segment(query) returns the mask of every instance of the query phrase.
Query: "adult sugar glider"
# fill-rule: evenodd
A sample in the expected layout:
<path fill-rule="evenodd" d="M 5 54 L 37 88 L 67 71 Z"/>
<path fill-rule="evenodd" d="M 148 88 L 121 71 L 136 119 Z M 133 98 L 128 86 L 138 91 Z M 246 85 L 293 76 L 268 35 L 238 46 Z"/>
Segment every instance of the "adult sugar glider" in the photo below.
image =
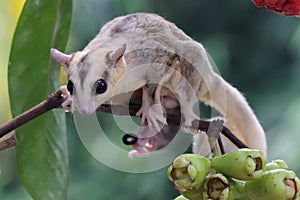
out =
<path fill-rule="evenodd" d="M 227 126 L 243 141 L 250 147 L 259 149 L 266 155 L 266 141 L 264 132 L 254 113 L 241 93 L 227 82 L 218 74 L 213 69 L 204 47 L 187 35 L 174 24 L 155 14 L 136 13 L 115 18 L 104 25 L 97 36 L 81 51 L 67 55 L 55 49 L 51 49 L 51 55 L 54 60 L 66 67 L 66 72 L 68 83 L 63 89 L 66 94 L 67 100 L 63 106 L 71 104 L 71 110 L 76 109 L 85 116 L 93 112 L 96 108 L 119 93 L 124 93 L 143 88 L 143 99 L 141 108 L 137 114 L 142 115 L 142 125 L 146 120 L 148 125 L 159 129 L 161 124 L 165 123 L 161 106 L 156 106 L 153 113 L 149 112 L 154 105 L 160 105 L 161 87 L 159 86 L 154 90 L 147 84 L 154 83 L 166 87 L 175 94 L 175 98 L 179 103 L 184 121 L 182 125 L 184 130 L 190 131 L 192 121 L 200 118 L 193 112 L 193 107 L 199 100 L 215 108 L 225 117 Z"/>

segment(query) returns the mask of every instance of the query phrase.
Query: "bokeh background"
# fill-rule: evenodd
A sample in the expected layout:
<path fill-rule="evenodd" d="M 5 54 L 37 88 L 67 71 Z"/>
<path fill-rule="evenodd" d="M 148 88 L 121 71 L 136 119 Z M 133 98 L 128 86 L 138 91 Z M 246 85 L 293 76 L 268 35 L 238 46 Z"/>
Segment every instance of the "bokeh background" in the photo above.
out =
<path fill-rule="evenodd" d="M 268 160 L 279 158 L 286 160 L 291 168 L 300 176 L 300 88 L 300 23 L 299 18 L 281 16 L 253 6 L 252 2 L 236 0 L 226 1 L 212 0 L 208 1 L 200 0 L 164 0 L 74 0 L 73 24 L 68 47 L 68 52 L 80 50 L 95 36 L 103 24 L 114 17 L 134 12 L 153 12 L 159 14 L 175 23 L 189 35 L 204 45 L 216 64 L 222 76 L 237 88 L 244 93 L 266 131 L 268 142 Z M 69 199 L 161 199 L 172 199 L 178 194 L 166 177 L 166 168 L 154 172 L 142 174 L 131 174 L 116 171 L 103 165 L 93 158 L 83 146 L 75 132 L 69 132 L 68 136 L 70 171 L 70 180 Z M 24 0 L 0 0 L 0 125 L 10 119 L 10 109 L 7 88 L 7 68 L 12 37 Z M 0 199 L 8 200 L 21 199 L 31 199 L 19 181 L 15 170 L 15 153 L 13 148 L 5 151 L 0 151 Z"/>

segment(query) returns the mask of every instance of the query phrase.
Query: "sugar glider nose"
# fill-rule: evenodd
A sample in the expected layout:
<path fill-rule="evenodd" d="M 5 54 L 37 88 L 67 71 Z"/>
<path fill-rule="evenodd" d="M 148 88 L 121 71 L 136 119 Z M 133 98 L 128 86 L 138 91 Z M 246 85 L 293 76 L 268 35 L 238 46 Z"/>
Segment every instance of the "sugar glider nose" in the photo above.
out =
<path fill-rule="evenodd" d="M 87 106 L 83 106 L 78 109 L 81 114 L 85 116 L 89 115 L 90 113 L 90 111 L 88 107 Z"/>

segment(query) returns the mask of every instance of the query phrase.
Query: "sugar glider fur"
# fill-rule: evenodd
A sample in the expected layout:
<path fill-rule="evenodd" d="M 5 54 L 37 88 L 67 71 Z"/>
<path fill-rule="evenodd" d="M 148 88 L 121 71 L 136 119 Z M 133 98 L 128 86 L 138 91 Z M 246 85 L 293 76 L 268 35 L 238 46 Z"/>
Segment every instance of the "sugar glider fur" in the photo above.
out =
<path fill-rule="evenodd" d="M 115 18 L 104 25 L 97 36 L 82 50 L 69 55 L 63 53 L 55 49 L 51 49 L 51 55 L 54 60 L 66 67 L 66 73 L 68 81 L 67 87 L 61 87 L 66 95 L 66 100 L 63 106 L 67 109 L 73 110 L 77 109 L 81 114 L 86 115 L 94 112 L 96 108 L 116 95 L 143 88 L 142 106 L 138 113 L 142 117 L 141 125 L 147 124 L 157 130 L 161 129 L 161 125 L 167 123 L 162 114 L 163 106 L 161 106 L 161 86 L 168 88 L 174 94 L 174 98 L 178 101 L 184 121 L 182 125 L 183 131 L 194 132 L 191 128 L 192 121 L 200 118 L 193 112 L 193 107 L 199 100 L 215 108 L 225 117 L 228 128 L 250 147 L 260 149 L 266 156 L 266 140 L 264 132 L 254 113 L 241 93 L 227 82 L 218 74 L 214 72 L 204 47 L 187 35 L 174 24 L 155 14 L 141 13 L 136 13 Z M 153 96 L 153 88 L 146 86 L 151 83 L 161 85 L 156 88 Z M 157 105 L 150 116 L 153 105 Z"/>

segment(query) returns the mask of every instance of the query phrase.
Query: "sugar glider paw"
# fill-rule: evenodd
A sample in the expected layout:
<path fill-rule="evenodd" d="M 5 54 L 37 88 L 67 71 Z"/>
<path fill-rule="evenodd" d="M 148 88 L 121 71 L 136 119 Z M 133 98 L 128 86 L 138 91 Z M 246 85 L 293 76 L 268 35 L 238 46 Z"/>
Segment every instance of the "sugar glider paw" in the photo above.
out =
<path fill-rule="evenodd" d="M 166 117 L 164 116 L 164 112 L 163 107 L 159 104 L 156 104 L 152 105 L 149 111 L 149 115 L 150 125 L 149 125 L 151 128 L 151 124 L 157 131 L 159 131 L 161 130 L 163 125 L 167 125 Z"/>
<path fill-rule="evenodd" d="M 144 134 L 144 136 L 151 135 L 152 133 L 152 131 L 147 127 L 141 127 L 138 133 L 136 134 L 125 134 L 122 139 L 124 144 L 129 145 L 131 145 L 134 149 L 135 150 L 131 150 L 128 154 L 128 157 L 132 159 L 136 156 L 143 157 L 148 156 L 150 152 L 154 150 L 152 144 L 150 144 L 151 139 L 142 137 Z"/>
<path fill-rule="evenodd" d="M 192 122 L 195 120 L 200 120 L 200 119 L 196 114 L 192 113 L 188 114 L 185 115 L 184 113 L 184 118 L 185 120 L 183 124 L 182 125 L 182 129 L 185 133 L 186 132 L 194 134 L 198 133 L 198 130 L 194 128 L 192 128 Z"/>
<path fill-rule="evenodd" d="M 163 125 L 167 125 L 167 123 L 166 119 L 164 115 L 164 111 L 161 105 L 157 104 L 155 104 L 151 106 L 147 105 L 142 105 L 142 106 L 138 112 L 137 111 L 136 116 L 142 116 L 141 123 L 142 126 L 146 124 L 147 121 L 147 125 L 151 128 L 152 127 L 158 131 L 159 131 L 162 129 Z"/>
<path fill-rule="evenodd" d="M 185 120 L 183 124 L 183 126 L 190 127 L 192 126 L 192 122 L 195 120 L 200 120 L 200 119 L 196 114 L 192 113 L 188 114 L 183 114 L 184 116 L 184 120 Z"/>
<path fill-rule="evenodd" d="M 128 153 L 128 157 L 131 159 L 134 159 L 134 157 L 145 157 L 149 156 L 150 153 L 148 152 L 140 152 L 137 150 L 132 150 Z"/>
<path fill-rule="evenodd" d="M 150 105 L 143 103 L 140 109 L 137 111 L 136 116 L 141 116 L 141 123 L 140 121 L 141 126 L 145 125 L 145 122 L 147 118 L 150 107 Z"/>
<path fill-rule="evenodd" d="M 62 108 L 67 112 L 73 111 L 72 110 L 72 103 L 73 101 L 71 95 L 67 89 L 67 86 L 62 86 L 61 85 L 60 90 L 64 96 L 65 101 L 61 104 Z"/>

